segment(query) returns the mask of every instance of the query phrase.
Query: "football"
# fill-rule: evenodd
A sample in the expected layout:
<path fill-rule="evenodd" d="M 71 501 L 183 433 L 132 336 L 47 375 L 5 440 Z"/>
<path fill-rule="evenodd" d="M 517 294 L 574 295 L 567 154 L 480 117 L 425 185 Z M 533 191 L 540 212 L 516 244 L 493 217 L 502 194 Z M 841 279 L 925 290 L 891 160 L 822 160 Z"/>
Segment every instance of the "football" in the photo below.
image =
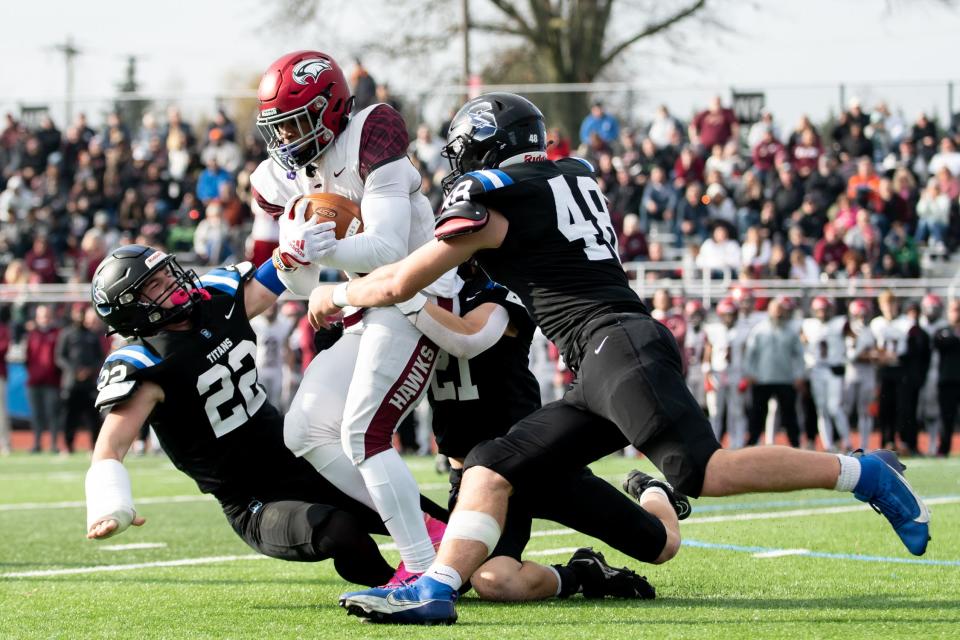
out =
<path fill-rule="evenodd" d="M 335 234 L 337 240 L 352 236 L 363 231 L 363 226 L 360 208 L 358 204 L 347 198 L 334 193 L 315 193 L 303 196 L 302 200 L 305 204 L 304 213 L 304 219 L 308 220 L 314 216 L 318 216 L 318 222 L 332 221 L 336 223 Z"/>

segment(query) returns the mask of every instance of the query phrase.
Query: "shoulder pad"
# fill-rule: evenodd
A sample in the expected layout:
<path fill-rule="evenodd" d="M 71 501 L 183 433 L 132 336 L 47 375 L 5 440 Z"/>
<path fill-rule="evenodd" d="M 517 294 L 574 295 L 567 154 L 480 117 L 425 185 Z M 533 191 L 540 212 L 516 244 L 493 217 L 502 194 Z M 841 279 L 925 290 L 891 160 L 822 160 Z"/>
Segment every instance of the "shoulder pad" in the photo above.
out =
<path fill-rule="evenodd" d="M 100 389 L 94 403 L 96 409 L 100 410 L 111 407 L 126 400 L 132 396 L 137 386 L 137 380 L 129 380 L 127 381 L 109 384 Z"/>
<path fill-rule="evenodd" d="M 487 170 L 481 170 L 470 172 L 464 175 L 473 178 L 480 183 L 484 191 L 490 191 L 512 185 L 515 181 L 505 172 L 498 169 L 491 169 Z"/>
<path fill-rule="evenodd" d="M 130 397 L 146 371 L 161 362 L 162 358 L 154 354 L 141 345 L 128 345 L 116 350 L 107 357 L 102 367 L 98 380 L 98 395 L 95 402 L 95 406 L 100 409 L 112 406 Z"/>
<path fill-rule="evenodd" d="M 248 272 L 252 270 L 252 265 L 248 262 L 240 265 L 214 269 L 200 277 L 201 285 L 206 288 L 212 288 L 231 295 L 235 295 L 241 282 L 246 279 Z M 240 268 L 244 265 L 248 265 L 247 271 L 241 272 Z"/>
<path fill-rule="evenodd" d="M 463 200 L 454 203 L 444 209 L 436 219 L 435 228 L 435 238 L 444 240 L 478 231 L 485 226 L 489 218 L 489 213 L 486 207 L 478 203 Z"/>
<path fill-rule="evenodd" d="M 138 370 L 154 366 L 158 364 L 162 361 L 161 357 L 153 353 L 141 345 L 126 345 L 114 351 L 106 357 L 104 368 L 114 363 L 122 363 L 128 365 L 132 368 Z"/>
<path fill-rule="evenodd" d="M 365 180 L 373 171 L 387 163 L 406 157 L 409 142 L 406 125 L 400 113 L 387 104 L 378 104 L 372 108 L 363 121 L 358 152 L 359 159 L 358 170 L 361 179 Z"/>
<path fill-rule="evenodd" d="M 573 156 L 561 159 L 557 161 L 557 164 L 577 174 L 583 175 L 596 176 L 596 171 L 593 165 L 585 159 L 578 157 Z"/>

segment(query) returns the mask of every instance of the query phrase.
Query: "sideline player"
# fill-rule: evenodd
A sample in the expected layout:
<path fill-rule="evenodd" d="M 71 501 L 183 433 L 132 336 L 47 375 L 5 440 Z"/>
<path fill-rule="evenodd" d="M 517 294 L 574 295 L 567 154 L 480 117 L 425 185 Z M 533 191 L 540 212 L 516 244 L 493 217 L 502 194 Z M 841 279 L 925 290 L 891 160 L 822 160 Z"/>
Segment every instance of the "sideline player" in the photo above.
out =
<path fill-rule="evenodd" d="M 566 565 L 543 566 L 520 558 L 530 538 L 533 517 L 548 519 L 597 538 L 639 561 L 653 562 L 669 538 L 679 538 L 678 515 L 673 504 L 686 517 L 689 513 L 689 502 L 666 485 L 641 473 L 632 478 L 627 489 L 641 501 L 643 508 L 585 468 L 573 473 L 546 474 L 536 486 L 529 486 L 512 496 L 503 535 L 485 563 L 471 576 L 472 585 L 483 600 L 516 601 L 568 596 L 582 591 L 586 597 L 653 597 L 653 589 L 631 570 L 609 568 L 601 554 L 580 548 Z M 411 308 L 408 317 L 442 349 L 428 398 L 433 409 L 433 427 L 439 451 L 450 459 L 450 509 L 454 509 L 463 471 L 463 460 L 478 443 L 504 435 L 512 425 L 541 407 L 539 386 L 527 363 L 535 327 L 519 298 L 478 271 L 469 275 L 460 296 L 462 318 L 428 302 L 418 310 Z M 467 264 L 460 273 L 473 269 Z"/>
<path fill-rule="evenodd" d="M 716 438 L 720 442 L 725 425 L 729 436 L 727 449 L 739 449 L 745 445 L 747 434 L 747 424 L 745 396 L 747 386 L 744 381 L 743 363 L 747 334 L 742 324 L 738 322 L 738 309 L 731 299 L 722 299 L 716 306 L 718 321 L 709 323 L 705 326 L 706 340 L 703 367 L 707 390 L 706 397 L 711 424 Z"/>
<path fill-rule="evenodd" d="M 859 448 L 868 450 L 873 429 L 874 417 L 871 411 L 871 405 L 876 401 L 877 379 L 876 354 L 876 341 L 868 323 L 869 317 L 869 308 L 867 302 L 856 298 L 848 304 L 848 319 L 845 331 L 845 338 L 847 362 L 845 395 L 845 411 L 848 416 L 856 411 Z"/>
<path fill-rule="evenodd" d="M 929 511 L 898 472 L 903 467 L 887 452 L 852 457 L 774 446 L 721 450 L 707 420 L 683 382 L 680 352 L 668 329 L 655 322 L 628 283 L 617 256 L 615 235 L 591 166 L 577 159 L 546 161 L 543 116 L 531 102 L 514 94 L 493 93 L 470 100 L 453 119 L 444 153 L 453 160 L 454 172 L 444 180 L 450 192 L 437 219 L 436 239 L 390 269 L 334 287 L 317 287 L 311 296 L 309 314 L 315 324 L 340 307 L 390 305 L 408 299 L 447 270 L 474 256 L 491 277 L 518 294 L 547 337 L 556 342 L 579 377 L 562 399 L 523 419 L 504 436 L 476 446 L 467 458 L 460 496 L 434 565 L 419 579 L 406 587 L 343 594 L 341 604 L 373 618 L 402 623 L 453 622 L 457 589 L 486 558 L 499 539 L 510 493 L 544 474 L 573 470 L 631 443 L 648 456 L 677 490 L 694 497 L 818 488 L 850 491 L 885 515 L 911 554 L 924 554 L 928 539 Z M 659 560 L 670 559 L 680 546 L 666 545 Z"/>
<path fill-rule="evenodd" d="M 833 303 L 824 296 L 816 296 L 811 303 L 813 317 L 804 319 L 801 328 L 801 339 L 805 347 L 805 359 L 809 374 L 811 389 L 817 415 L 817 424 L 822 446 L 828 451 L 836 451 L 833 435 L 834 427 L 841 438 L 840 451 L 849 450 L 850 442 L 849 424 L 843 403 L 844 379 L 846 358 L 845 329 L 847 322 L 843 316 L 833 316 Z"/>
<path fill-rule="evenodd" d="M 420 192 L 421 176 L 407 157 L 407 128 L 400 114 L 387 104 L 376 104 L 353 114 L 353 98 L 342 70 L 331 57 L 318 51 L 296 51 L 277 59 L 264 73 L 258 89 L 259 107 L 257 126 L 266 141 L 269 156 L 250 177 L 258 206 L 279 216 L 281 243 L 281 279 L 293 292 L 307 296 L 318 283 L 321 266 L 356 275 L 399 260 L 432 238 L 434 215 L 428 200 Z M 443 527 L 421 514 L 416 481 L 391 442 L 393 433 L 423 395 L 435 364 L 437 349 L 412 326 L 397 308 L 346 309 L 344 337 L 310 363 L 285 419 L 285 441 L 294 454 L 305 459 L 339 489 L 377 511 L 397 545 L 407 570 L 417 573 L 426 569 L 435 557 L 434 541 L 438 541 Z M 303 195 L 320 192 L 335 193 L 356 202 L 362 210 L 364 232 L 336 241 L 330 231 L 317 232 L 322 225 L 303 224 Z M 453 271 L 424 286 L 425 294 L 447 298 L 455 296 L 459 283 Z"/>
<path fill-rule="evenodd" d="M 143 424 L 149 421 L 174 465 L 197 483 L 201 491 L 216 496 L 230 525 L 247 544 L 264 555 L 285 560 L 318 561 L 331 557 L 340 576 L 351 582 L 370 585 L 387 583 L 394 571 L 383 559 L 370 533 L 386 533 L 376 513 L 340 492 L 308 465 L 294 456 L 283 443 L 283 418 L 267 400 L 255 369 L 255 335 L 248 320 L 273 305 L 283 289 L 269 260 L 255 272 L 250 262 L 214 270 L 200 278 L 180 267 L 173 256 L 145 246 L 131 245 L 115 250 L 96 270 L 92 291 L 94 307 L 102 320 L 114 331 L 128 338 L 128 343 L 109 355 L 100 374 L 97 407 L 108 409 L 86 478 L 88 538 L 101 539 L 145 523 L 135 512 L 128 473 L 121 463 Z"/>

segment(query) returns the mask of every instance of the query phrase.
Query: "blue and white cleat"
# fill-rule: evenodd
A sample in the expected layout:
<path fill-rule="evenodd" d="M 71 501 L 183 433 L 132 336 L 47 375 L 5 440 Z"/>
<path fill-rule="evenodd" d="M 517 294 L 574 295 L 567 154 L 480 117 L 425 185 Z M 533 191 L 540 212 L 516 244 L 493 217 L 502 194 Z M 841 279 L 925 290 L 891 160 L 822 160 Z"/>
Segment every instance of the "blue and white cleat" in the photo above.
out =
<path fill-rule="evenodd" d="M 923 501 L 910 486 L 901 474 L 905 468 L 893 452 L 885 450 L 879 450 L 858 456 L 861 464 L 861 476 L 854 490 L 854 496 L 861 501 L 869 503 L 876 511 L 886 517 L 903 543 L 913 555 L 919 556 L 924 554 L 929 540 L 929 511 Z"/>
<path fill-rule="evenodd" d="M 345 593 L 340 596 L 339 604 L 350 614 L 378 623 L 437 625 L 449 625 L 455 623 L 457 619 L 455 604 L 458 594 L 452 588 L 429 577 L 422 577 L 414 582 L 397 588 L 375 588 L 362 591 Z"/>

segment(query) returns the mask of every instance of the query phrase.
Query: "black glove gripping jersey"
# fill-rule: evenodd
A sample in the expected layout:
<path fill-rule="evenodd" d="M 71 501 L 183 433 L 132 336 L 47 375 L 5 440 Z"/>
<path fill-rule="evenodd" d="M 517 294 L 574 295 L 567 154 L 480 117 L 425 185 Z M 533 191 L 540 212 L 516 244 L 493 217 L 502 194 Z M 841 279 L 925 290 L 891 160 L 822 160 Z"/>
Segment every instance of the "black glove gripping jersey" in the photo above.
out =
<path fill-rule="evenodd" d="M 282 417 L 266 400 L 265 390 L 259 385 L 255 363 L 256 338 L 247 318 L 244 300 L 244 282 L 254 274 L 250 262 L 216 269 L 199 278 L 211 297 L 201 303 L 192 328 L 184 331 L 162 331 L 155 336 L 133 340 L 108 356 L 99 377 L 96 405 L 102 409 L 124 402 L 132 395 L 140 382 L 149 380 L 163 388 L 165 400 L 157 405 L 149 420 L 166 452 L 175 466 L 195 480 L 202 491 L 222 498 L 225 493 L 243 493 L 250 487 L 272 486 L 297 463 L 283 443 Z"/>
<path fill-rule="evenodd" d="M 569 158 L 554 162 L 546 161 L 511 165 L 500 169 L 475 171 L 464 175 L 454 186 L 444 204 L 444 208 L 464 200 L 478 202 L 503 215 L 510 222 L 507 234 L 500 248 L 477 252 L 476 258 L 491 278 L 517 294 L 545 335 L 559 347 L 568 365 L 578 368 L 584 338 L 581 334 L 590 322 L 615 313 L 647 313 L 647 309 L 630 287 L 618 256 L 616 236 L 601 192 L 589 163 L 581 159 Z"/>
<path fill-rule="evenodd" d="M 479 442 L 501 436 L 515 423 L 540 407 L 540 391 L 538 382 L 528 368 L 530 346 L 535 326 L 519 298 L 508 290 L 484 277 L 468 280 L 459 294 L 462 315 L 486 303 L 493 303 L 506 308 L 517 336 L 503 336 L 494 346 L 471 359 L 453 357 L 442 351 L 438 355 L 436 372 L 428 392 L 429 401 L 433 411 L 433 426 L 439 452 L 454 458 L 463 458 Z"/>

